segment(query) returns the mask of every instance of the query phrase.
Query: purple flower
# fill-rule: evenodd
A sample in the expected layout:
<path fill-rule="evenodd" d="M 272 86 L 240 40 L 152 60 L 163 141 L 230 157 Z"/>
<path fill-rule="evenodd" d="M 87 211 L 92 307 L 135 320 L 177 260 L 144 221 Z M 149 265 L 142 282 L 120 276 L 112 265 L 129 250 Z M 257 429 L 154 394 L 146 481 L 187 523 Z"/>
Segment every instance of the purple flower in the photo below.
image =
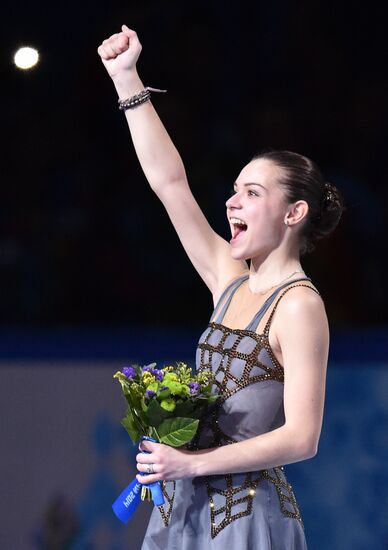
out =
<path fill-rule="evenodd" d="M 152 372 L 152 373 L 155 377 L 155 379 L 159 381 L 163 380 L 164 376 L 164 372 L 161 370 L 157 369 L 153 369 Z"/>
<path fill-rule="evenodd" d="M 153 367 L 145 366 L 143 368 L 142 366 L 142 371 L 143 373 L 149 371 L 147 372 L 152 372 L 153 369 L 151 368 Z"/>
<path fill-rule="evenodd" d="M 153 397 L 156 393 L 155 391 L 151 390 L 146 390 L 146 396 L 150 398 L 151 397 Z"/>
<path fill-rule="evenodd" d="M 136 376 L 136 369 L 131 366 L 127 367 L 125 367 L 122 369 L 122 373 L 128 378 L 132 378 Z"/>
<path fill-rule="evenodd" d="M 189 382 L 188 387 L 189 385 L 189 388 L 190 394 L 194 395 L 198 393 L 199 393 L 200 388 L 200 384 L 197 382 Z"/>

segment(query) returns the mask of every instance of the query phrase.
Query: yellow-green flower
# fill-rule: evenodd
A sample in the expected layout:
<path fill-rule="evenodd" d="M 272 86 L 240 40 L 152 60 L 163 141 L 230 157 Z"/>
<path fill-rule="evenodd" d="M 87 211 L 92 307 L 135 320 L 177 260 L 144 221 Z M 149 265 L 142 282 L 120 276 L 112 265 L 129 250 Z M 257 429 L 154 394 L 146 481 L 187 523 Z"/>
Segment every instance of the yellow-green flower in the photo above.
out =
<path fill-rule="evenodd" d="M 168 372 L 164 377 L 163 382 L 163 383 L 171 381 L 178 382 L 179 382 L 179 378 L 178 378 L 177 374 Z"/>
<path fill-rule="evenodd" d="M 169 389 L 171 393 L 171 394 L 181 396 L 188 395 L 189 393 L 189 389 L 186 385 L 182 384 L 178 381 L 172 380 L 168 380 L 164 379 L 163 382 L 163 386 Z"/>
<path fill-rule="evenodd" d="M 171 398 L 167 398 L 161 401 L 161 407 L 166 410 L 166 411 L 171 412 L 175 409 L 176 405 L 175 400 Z"/>
<path fill-rule="evenodd" d="M 142 380 L 144 384 L 148 387 L 151 384 L 156 380 L 154 375 L 152 375 L 149 371 L 145 371 L 142 375 Z"/>
<path fill-rule="evenodd" d="M 127 379 L 127 377 L 120 371 L 118 371 L 114 374 L 113 378 L 118 379 L 119 381 L 121 380 L 126 381 Z"/>
<path fill-rule="evenodd" d="M 157 381 L 151 383 L 147 386 L 147 390 L 152 391 L 156 393 L 158 389 L 158 385 L 159 385 Z"/>
<path fill-rule="evenodd" d="M 190 393 L 190 389 L 188 385 L 186 384 L 182 384 L 181 392 L 180 395 L 182 396 L 191 394 Z"/>

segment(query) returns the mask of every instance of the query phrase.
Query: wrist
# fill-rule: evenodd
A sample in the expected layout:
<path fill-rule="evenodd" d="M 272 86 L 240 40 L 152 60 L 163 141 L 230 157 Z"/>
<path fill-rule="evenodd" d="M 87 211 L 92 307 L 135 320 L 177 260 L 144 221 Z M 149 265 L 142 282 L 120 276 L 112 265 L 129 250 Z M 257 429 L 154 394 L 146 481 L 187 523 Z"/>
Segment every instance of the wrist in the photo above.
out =
<path fill-rule="evenodd" d="M 206 470 L 205 466 L 206 460 L 204 450 L 197 451 L 193 451 L 190 453 L 188 466 L 190 474 L 190 477 L 198 477 L 206 475 Z"/>
<path fill-rule="evenodd" d="M 138 93 L 144 89 L 144 86 L 135 68 L 131 70 L 127 71 L 123 74 L 118 74 L 117 76 L 111 77 L 120 100 L 121 99 L 126 99 Z"/>

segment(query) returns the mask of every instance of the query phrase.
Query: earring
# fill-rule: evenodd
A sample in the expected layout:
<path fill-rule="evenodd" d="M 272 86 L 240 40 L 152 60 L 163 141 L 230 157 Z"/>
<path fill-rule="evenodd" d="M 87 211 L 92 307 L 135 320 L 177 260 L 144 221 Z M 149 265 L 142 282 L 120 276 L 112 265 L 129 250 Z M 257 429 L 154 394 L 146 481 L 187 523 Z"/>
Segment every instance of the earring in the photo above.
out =
<path fill-rule="evenodd" d="M 287 227 L 289 225 L 289 221 L 290 220 L 286 219 L 285 218 L 284 223 Z"/>

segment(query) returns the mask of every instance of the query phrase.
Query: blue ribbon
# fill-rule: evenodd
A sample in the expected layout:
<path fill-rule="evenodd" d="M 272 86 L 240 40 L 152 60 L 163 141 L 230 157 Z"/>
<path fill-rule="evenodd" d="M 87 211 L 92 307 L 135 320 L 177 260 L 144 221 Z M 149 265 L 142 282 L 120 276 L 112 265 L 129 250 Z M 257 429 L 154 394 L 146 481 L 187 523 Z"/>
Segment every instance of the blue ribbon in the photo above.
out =
<path fill-rule="evenodd" d="M 113 511 L 118 518 L 120 520 L 124 523 L 127 523 L 131 517 L 132 517 L 140 503 L 141 497 L 141 490 L 142 486 L 135 478 L 122 492 L 113 504 L 112 507 Z"/>
<path fill-rule="evenodd" d="M 153 502 L 157 506 L 163 505 L 165 502 L 160 482 L 156 482 L 149 484 L 140 484 L 135 478 L 122 492 L 113 504 L 112 507 L 114 513 L 123 523 L 127 523 L 132 517 L 140 503 L 141 499 L 141 490 L 143 486 L 150 489 Z M 157 442 L 152 438 L 145 436 L 141 440 L 148 440 L 153 442 Z M 141 452 L 149 454 L 149 451 L 141 450 L 139 444 L 139 449 Z M 149 474 L 143 473 L 140 475 L 147 475 Z"/>

